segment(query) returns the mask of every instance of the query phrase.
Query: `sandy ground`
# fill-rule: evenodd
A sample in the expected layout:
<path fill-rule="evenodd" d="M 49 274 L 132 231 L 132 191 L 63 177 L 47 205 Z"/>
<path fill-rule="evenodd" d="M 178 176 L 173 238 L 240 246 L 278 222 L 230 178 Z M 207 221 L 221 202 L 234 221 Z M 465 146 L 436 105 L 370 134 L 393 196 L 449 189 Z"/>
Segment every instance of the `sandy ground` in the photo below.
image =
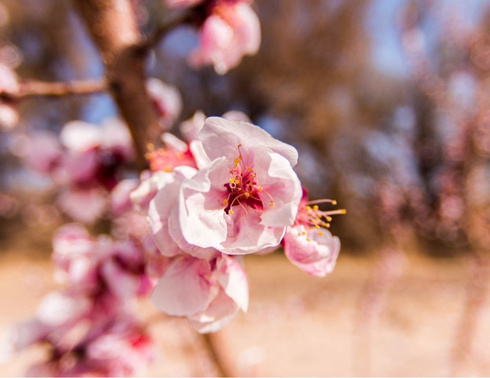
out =
<path fill-rule="evenodd" d="M 370 278 L 382 276 L 384 270 L 378 270 L 375 259 L 351 257 L 345 254 L 340 257 L 336 271 L 327 278 L 319 279 L 308 276 L 300 271 L 280 255 L 247 258 L 246 264 L 250 285 L 250 308 L 247 314 L 241 314 L 226 328 L 212 337 L 228 370 L 240 376 L 446 376 L 451 374 L 456 350 L 465 356 L 456 374 L 490 376 L 490 323 L 490 305 L 485 302 L 477 314 L 479 318 L 471 351 L 464 347 L 463 337 L 457 337 L 466 298 L 466 284 L 472 278 L 464 261 L 456 259 L 439 260 L 417 257 L 407 258 L 400 275 L 377 280 L 385 284 L 376 286 Z M 48 258 L 32 258 L 3 252 L 0 256 L 0 332 L 15 322 L 30 317 L 35 311 L 42 297 L 56 287 Z M 159 348 L 159 356 L 147 373 L 151 376 L 200 376 L 217 374 L 199 336 L 191 330 L 184 319 L 163 318 L 151 327 Z M 31 348 L 0 367 L 0 376 L 22 376 L 28 365 L 42 358 L 44 350 Z M 157 313 L 150 303 L 141 303 L 141 318 L 148 318 Z"/>

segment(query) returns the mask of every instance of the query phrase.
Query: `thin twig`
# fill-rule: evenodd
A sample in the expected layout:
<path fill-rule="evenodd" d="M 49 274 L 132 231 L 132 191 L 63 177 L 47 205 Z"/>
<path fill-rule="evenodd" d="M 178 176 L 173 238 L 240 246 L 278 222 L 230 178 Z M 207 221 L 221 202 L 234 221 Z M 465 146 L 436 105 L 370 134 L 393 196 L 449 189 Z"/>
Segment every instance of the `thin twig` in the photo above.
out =
<path fill-rule="evenodd" d="M 211 333 L 202 334 L 203 341 L 211 359 L 217 370 L 217 375 L 223 377 L 231 377 L 234 375 L 229 371 L 227 370 L 222 358 L 218 352 L 215 339 L 216 335 Z"/>
<path fill-rule="evenodd" d="M 480 315 L 484 306 L 488 291 L 488 284 L 489 268 L 488 263 L 481 253 L 475 252 L 468 257 L 470 261 L 469 269 L 471 274 L 468 277 L 464 307 L 460 316 L 453 344 L 451 374 L 453 376 L 460 376 L 463 372 L 473 351 L 474 344 Z"/>
<path fill-rule="evenodd" d="M 48 82 L 32 81 L 20 83 L 19 91 L 15 93 L 4 92 L 0 94 L 0 99 L 8 101 L 16 101 L 31 97 L 61 97 L 69 95 L 85 95 L 103 92 L 107 90 L 107 86 L 105 80 L 101 79 L 95 79 L 91 80 L 83 80 L 67 82 Z"/>

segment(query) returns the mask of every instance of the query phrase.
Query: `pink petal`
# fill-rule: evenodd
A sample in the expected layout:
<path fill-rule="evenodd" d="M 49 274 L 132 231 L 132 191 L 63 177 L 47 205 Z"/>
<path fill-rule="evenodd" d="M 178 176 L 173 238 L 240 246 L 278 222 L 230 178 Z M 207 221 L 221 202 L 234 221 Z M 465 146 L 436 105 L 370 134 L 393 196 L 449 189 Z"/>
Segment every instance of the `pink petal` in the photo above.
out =
<path fill-rule="evenodd" d="M 208 117 L 199 135 L 199 139 L 202 141 L 204 148 L 210 159 L 215 159 L 219 157 L 224 156 L 233 161 L 237 156 L 238 152 L 237 148 L 240 143 L 245 152 L 254 151 L 258 148 L 273 152 L 283 156 L 288 160 L 291 166 L 296 165 L 298 156 L 296 149 L 288 144 L 278 141 L 265 131 L 259 127 L 249 123 L 237 121 L 232 121 L 217 117 Z"/>
<path fill-rule="evenodd" d="M 127 211 L 132 210 L 133 206 L 130 196 L 131 192 L 137 188 L 139 184 L 139 180 L 135 179 L 126 179 L 120 181 L 112 190 L 110 195 L 111 205 L 111 212 L 116 216 L 120 215 Z"/>
<path fill-rule="evenodd" d="M 82 152 L 91 149 L 100 145 L 102 141 L 102 133 L 100 127 L 83 121 L 71 121 L 64 125 L 60 134 L 60 139 L 62 144 L 69 149 Z"/>
<path fill-rule="evenodd" d="M 195 176 L 182 182 L 179 201 L 179 221 L 183 236 L 188 243 L 204 248 L 215 248 L 227 238 L 227 226 L 224 217 L 225 213 L 223 209 L 222 201 L 225 197 L 225 188 L 219 186 L 228 181 L 227 166 L 227 162 L 223 159 L 216 159 L 208 167 L 197 172 Z M 212 183 L 218 184 L 218 188 L 213 188 Z"/>
<path fill-rule="evenodd" d="M 150 298 L 154 305 L 163 312 L 170 315 L 181 316 L 188 316 L 205 310 L 209 305 L 216 295 L 217 287 L 211 277 L 211 268 L 209 262 L 200 259 L 192 258 L 177 257 L 173 262 L 157 284 Z"/>
<path fill-rule="evenodd" d="M 241 263 L 242 259 L 230 256 L 222 255 L 217 263 L 218 281 L 221 286 L 229 297 L 234 300 L 237 305 L 245 312 L 248 310 L 248 300 L 249 296 L 248 289 L 248 282 L 246 274 Z"/>
<path fill-rule="evenodd" d="M 100 189 L 96 188 L 92 188 L 90 189 L 70 189 L 66 190 L 59 195 L 57 202 L 61 209 L 68 215 L 75 220 L 88 224 L 92 224 L 96 220 L 104 213 L 107 204 L 106 193 Z"/>
<path fill-rule="evenodd" d="M 324 229 L 306 229 L 302 226 L 288 228 L 284 241 L 284 250 L 287 257 L 290 261 L 308 274 L 318 277 L 324 277 L 333 271 L 340 249 L 340 242 L 337 237 L 333 237 L 329 231 Z"/>
<path fill-rule="evenodd" d="M 239 308 L 235 301 L 228 296 L 223 289 L 220 289 L 218 294 L 211 304 L 203 311 L 190 316 L 188 319 L 192 327 L 201 334 L 215 332 L 219 330 L 229 323 L 235 316 L 238 312 Z"/>
<path fill-rule="evenodd" d="M 228 227 L 227 239 L 218 246 L 216 248 L 220 251 L 227 254 L 238 255 L 248 254 L 257 252 L 274 247 L 277 247 L 283 238 L 286 228 L 284 227 L 271 227 L 262 225 L 260 216 L 257 211 L 250 209 L 245 210 L 240 207 L 236 207 L 233 215 L 227 215 Z"/>
<path fill-rule="evenodd" d="M 302 186 L 296 174 L 292 169 L 287 159 L 276 153 L 265 153 L 262 151 L 257 151 L 255 158 L 255 165 L 263 167 L 268 169 L 256 169 L 257 175 L 257 181 L 265 188 L 261 194 L 261 198 L 265 204 L 269 204 L 272 197 L 275 206 L 264 206 L 264 210 L 261 216 L 262 224 L 273 227 L 280 227 L 291 226 L 295 221 L 302 195 Z"/>
<path fill-rule="evenodd" d="M 47 325 L 58 327 L 65 325 L 84 316 L 90 309 L 93 303 L 87 298 L 83 296 L 71 295 L 67 293 L 58 292 L 50 294 L 44 298 L 37 312 L 38 320 Z"/>

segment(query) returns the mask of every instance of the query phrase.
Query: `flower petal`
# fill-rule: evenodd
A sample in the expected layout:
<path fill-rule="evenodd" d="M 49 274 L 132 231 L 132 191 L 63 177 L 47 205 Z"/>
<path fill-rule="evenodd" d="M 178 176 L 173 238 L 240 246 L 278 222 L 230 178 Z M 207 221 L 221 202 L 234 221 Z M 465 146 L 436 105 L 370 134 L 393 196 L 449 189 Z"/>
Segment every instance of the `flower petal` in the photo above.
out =
<path fill-rule="evenodd" d="M 213 300 L 217 293 L 217 287 L 211 277 L 211 268 L 209 262 L 199 259 L 188 257 L 177 257 L 171 264 L 168 269 L 155 287 L 150 299 L 160 310 L 170 315 L 181 316 L 189 316 L 205 310 Z"/>

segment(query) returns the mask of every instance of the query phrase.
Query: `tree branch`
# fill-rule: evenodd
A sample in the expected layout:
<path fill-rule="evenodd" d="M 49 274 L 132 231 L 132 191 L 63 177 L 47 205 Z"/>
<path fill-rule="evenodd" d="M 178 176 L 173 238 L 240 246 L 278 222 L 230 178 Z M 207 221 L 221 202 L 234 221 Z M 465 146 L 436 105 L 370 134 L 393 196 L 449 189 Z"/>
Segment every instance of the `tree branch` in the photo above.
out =
<path fill-rule="evenodd" d="M 156 111 L 146 90 L 146 79 L 144 67 L 146 53 L 138 47 L 144 42 L 142 36 L 138 29 L 136 19 L 129 0 L 74 0 L 80 15 L 84 21 L 88 30 L 101 54 L 106 68 L 106 77 L 110 92 L 130 130 L 133 138 L 138 156 L 138 165 L 142 169 L 146 166 L 145 155 L 148 143 L 157 141 L 161 132 Z"/>
<path fill-rule="evenodd" d="M 32 81 L 20 83 L 19 91 L 15 93 L 10 93 L 6 92 L 0 93 L 0 99 L 7 101 L 16 101 L 31 97 L 60 97 L 70 95 L 83 95 L 103 92 L 107 90 L 106 80 L 98 79 L 93 80 L 85 80 L 66 82 L 48 82 Z"/>
<path fill-rule="evenodd" d="M 215 337 L 216 339 L 216 334 L 206 333 L 202 335 L 202 339 L 211 359 L 214 364 L 217 371 L 218 376 L 225 377 L 231 377 L 234 375 L 226 367 L 226 365 L 223 360 L 222 356 L 220 354 L 217 349 L 216 342 Z"/>

